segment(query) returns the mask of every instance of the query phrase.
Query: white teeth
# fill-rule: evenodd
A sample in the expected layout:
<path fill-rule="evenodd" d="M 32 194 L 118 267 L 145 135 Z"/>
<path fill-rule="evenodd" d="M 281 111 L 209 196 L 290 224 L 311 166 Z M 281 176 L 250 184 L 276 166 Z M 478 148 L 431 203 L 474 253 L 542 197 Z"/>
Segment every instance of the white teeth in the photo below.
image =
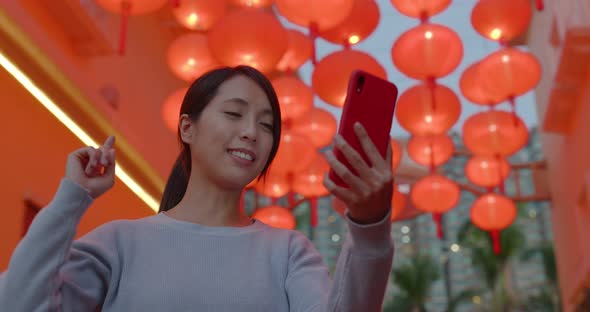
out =
<path fill-rule="evenodd" d="M 253 159 L 251 155 L 242 152 L 236 151 L 230 151 L 230 155 L 231 154 L 235 156 L 239 157 L 246 160 L 252 161 Z"/>

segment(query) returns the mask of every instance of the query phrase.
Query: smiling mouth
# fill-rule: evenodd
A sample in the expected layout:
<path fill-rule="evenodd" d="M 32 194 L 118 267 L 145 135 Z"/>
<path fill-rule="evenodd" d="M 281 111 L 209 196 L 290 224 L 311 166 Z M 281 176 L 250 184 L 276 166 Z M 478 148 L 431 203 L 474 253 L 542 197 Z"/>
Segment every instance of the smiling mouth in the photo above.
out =
<path fill-rule="evenodd" d="M 238 150 L 230 149 L 227 150 L 227 151 L 230 155 L 243 159 L 247 161 L 253 162 L 255 160 L 255 156 L 251 154 L 253 153 Z"/>

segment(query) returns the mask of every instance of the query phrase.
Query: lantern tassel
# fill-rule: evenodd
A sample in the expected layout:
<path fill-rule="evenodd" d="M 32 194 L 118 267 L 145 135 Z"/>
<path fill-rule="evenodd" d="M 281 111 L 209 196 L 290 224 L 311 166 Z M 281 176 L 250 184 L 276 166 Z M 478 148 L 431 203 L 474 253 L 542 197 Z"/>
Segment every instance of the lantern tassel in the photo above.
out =
<path fill-rule="evenodd" d="M 317 199 L 316 197 L 312 197 L 309 199 L 310 207 L 310 223 L 313 229 L 314 228 L 318 225 L 318 214 Z"/>
<path fill-rule="evenodd" d="M 130 15 L 132 6 L 130 2 L 126 1 L 122 1 L 121 4 L 121 20 L 120 27 L 119 50 L 119 55 L 123 56 L 125 54 L 126 46 L 127 25 L 128 19 Z"/>
<path fill-rule="evenodd" d="M 543 0 L 536 0 L 536 7 L 538 11 L 543 11 L 544 9 L 544 4 Z"/>
<path fill-rule="evenodd" d="M 293 207 L 295 203 L 295 199 L 294 195 L 295 195 L 294 193 L 290 191 L 287 196 L 288 196 L 288 203 L 289 207 Z"/>
<path fill-rule="evenodd" d="M 501 246 L 500 235 L 500 231 L 496 230 L 491 230 L 490 233 L 492 240 L 493 246 L 493 250 L 496 255 L 499 255 L 501 252 Z"/>
<path fill-rule="evenodd" d="M 434 222 L 435 222 L 436 228 L 437 237 L 442 240 L 443 236 L 442 223 L 442 214 L 438 213 L 432 213 L 432 217 Z"/>
<path fill-rule="evenodd" d="M 311 61 L 314 66 L 317 64 L 316 51 L 316 40 L 319 35 L 319 31 L 317 23 L 313 22 L 309 24 L 309 33 L 312 43 Z"/>

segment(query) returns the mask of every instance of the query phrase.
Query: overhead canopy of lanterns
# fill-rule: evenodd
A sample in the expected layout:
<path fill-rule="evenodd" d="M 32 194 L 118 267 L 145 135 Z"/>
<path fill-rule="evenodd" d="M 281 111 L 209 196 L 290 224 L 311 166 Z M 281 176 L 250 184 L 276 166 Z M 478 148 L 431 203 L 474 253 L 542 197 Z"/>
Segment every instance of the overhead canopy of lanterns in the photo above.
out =
<path fill-rule="evenodd" d="M 318 224 L 316 199 L 329 195 L 321 183 L 329 167 L 319 150 L 328 147 L 338 127 L 331 113 L 313 105 L 314 94 L 330 105 L 339 108 L 343 106 L 350 72 L 360 69 L 387 79 L 386 70 L 373 56 L 353 48 L 372 34 L 380 20 L 379 8 L 374 0 L 174 0 L 97 0 L 103 7 L 122 16 L 120 52 L 124 52 L 127 16 L 152 12 L 168 4 L 178 22 L 187 31 L 172 42 L 168 48 L 167 61 L 173 74 L 188 83 L 205 72 L 220 65 L 234 66 L 240 64 L 250 65 L 269 75 L 278 95 L 283 117 L 284 129 L 276 159 L 264 184 L 254 180 L 247 188 L 260 195 L 271 198 L 271 206 L 256 208 L 255 216 L 279 227 L 295 228 L 295 220 L 290 210 L 300 202 L 295 195 L 311 203 L 311 226 Z M 516 98 L 534 89 L 540 78 L 541 66 L 532 54 L 509 45 L 510 41 L 527 30 L 532 14 L 530 0 L 479 0 L 472 11 L 471 24 L 482 37 L 499 42 L 499 50 L 471 65 L 461 74 L 460 89 L 465 100 L 489 109 L 469 117 L 463 126 L 463 141 L 472 156 L 465 168 L 466 177 L 475 185 L 486 189 L 487 193 L 474 202 L 471 213 L 473 223 L 497 237 L 499 231 L 511 224 L 516 214 L 515 204 L 503 193 L 503 181 L 509 176 L 511 167 L 506 158 L 520 150 L 528 141 L 528 130 L 516 112 Z M 439 168 L 455 154 L 453 142 L 447 134 L 461 115 L 461 100 L 456 93 L 438 81 L 455 71 L 463 58 L 463 44 L 457 33 L 448 27 L 430 22 L 430 18 L 448 8 L 451 0 L 390 0 L 392 6 L 404 15 L 417 20 L 417 25 L 396 38 L 391 49 L 391 59 L 394 67 L 416 83 L 400 94 L 396 110 L 396 120 L 411 136 L 407 144 L 408 155 L 415 162 L 428 168 L 430 173 L 412 185 L 409 199 L 396 189 L 392 198 L 393 220 L 403 215 L 403 209 L 410 204 L 424 212 L 432 213 L 439 237 L 443 236 L 441 224 L 442 214 L 454 208 L 460 198 L 461 186 L 445 176 Z M 170 130 L 176 132 L 179 109 L 186 87 L 171 93 L 162 107 L 163 121 Z M 315 44 L 319 38 L 342 46 L 338 50 L 320 59 L 316 59 Z M 302 81 L 296 73 L 309 60 L 314 66 L 310 86 Z M 392 167 L 395 171 L 400 162 L 402 153 L 401 144 L 392 139 L 393 153 Z M 283 27 L 276 14 L 306 29 L 307 33 Z M 508 101 L 512 106 L 512 112 L 497 110 L 496 105 Z M 278 206 L 276 199 L 288 195 L 289 207 Z M 333 207 L 342 213 L 343 206 L 336 200 Z M 537 7 L 542 10 L 543 2 L 537 0 Z"/>

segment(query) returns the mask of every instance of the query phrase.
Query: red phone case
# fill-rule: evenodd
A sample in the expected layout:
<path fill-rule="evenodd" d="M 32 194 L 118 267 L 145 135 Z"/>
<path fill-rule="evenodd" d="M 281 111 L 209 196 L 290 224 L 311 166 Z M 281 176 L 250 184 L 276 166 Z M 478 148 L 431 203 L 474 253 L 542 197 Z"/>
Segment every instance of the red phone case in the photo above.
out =
<path fill-rule="evenodd" d="M 381 155 L 385 158 L 387 154 L 387 150 L 390 139 L 390 134 L 398 91 L 396 86 L 390 82 L 363 71 L 357 70 L 351 74 L 348 86 L 347 94 L 339 127 L 338 133 L 345 139 L 348 144 L 358 152 L 369 165 L 370 163 L 355 132 L 353 127 L 356 122 L 360 122 L 367 131 L 369 136 L 377 148 Z M 340 151 L 336 147 L 334 151 L 336 158 L 346 166 L 352 173 L 357 174 Z M 339 186 L 348 187 L 333 170 L 330 170 L 329 178 Z"/>

